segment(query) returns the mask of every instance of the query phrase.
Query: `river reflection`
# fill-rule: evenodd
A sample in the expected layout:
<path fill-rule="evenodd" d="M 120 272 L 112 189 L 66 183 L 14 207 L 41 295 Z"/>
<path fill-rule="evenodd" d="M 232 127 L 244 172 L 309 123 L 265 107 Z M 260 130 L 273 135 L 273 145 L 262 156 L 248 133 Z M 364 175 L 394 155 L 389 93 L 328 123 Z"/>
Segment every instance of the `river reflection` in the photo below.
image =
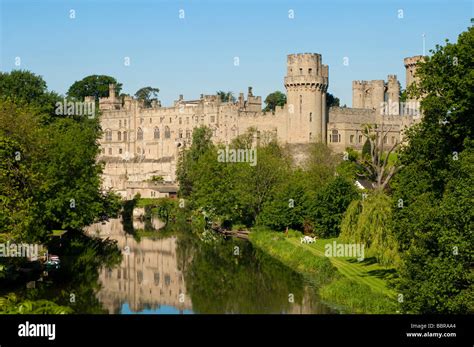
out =
<path fill-rule="evenodd" d="M 110 269 L 103 267 L 99 273 L 100 289 L 96 295 L 105 310 L 112 314 L 177 314 L 200 313 L 333 313 L 328 307 L 320 302 L 315 289 L 306 284 L 302 277 L 254 248 L 249 242 L 236 240 L 220 240 L 210 243 L 204 242 L 190 232 L 165 233 L 156 230 L 156 237 L 150 238 L 143 237 L 139 239 L 125 232 L 121 220 L 113 219 L 104 224 L 96 224 L 89 227 L 87 231 L 92 235 L 115 240 L 123 255 L 121 264 Z"/>

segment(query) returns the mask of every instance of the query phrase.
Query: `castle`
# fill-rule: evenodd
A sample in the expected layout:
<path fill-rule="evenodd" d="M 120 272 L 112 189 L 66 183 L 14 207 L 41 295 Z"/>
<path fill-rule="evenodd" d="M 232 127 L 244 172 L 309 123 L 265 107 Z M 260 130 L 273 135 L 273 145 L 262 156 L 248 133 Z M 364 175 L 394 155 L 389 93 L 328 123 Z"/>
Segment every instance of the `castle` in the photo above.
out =
<path fill-rule="evenodd" d="M 176 191 L 175 172 L 179 151 L 191 143 L 193 128 L 204 125 L 212 129 L 214 142 L 228 144 L 231 140 L 251 127 L 257 129 L 257 137 L 263 133 L 272 135 L 282 144 L 307 144 L 311 142 L 326 142 L 334 151 L 341 152 L 350 147 L 360 150 L 366 141 L 362 133 L 364 124 L 384 125 L 385 129 L 391 129 L 383 140 L 388 146 L 403 141 L 403 129 L 410 126 L 419 120 L 417 100 L 400 103 L 400 84 L 395 75 L 389 75 L 387 80 L 354 81 L 352 85 L 353 95 L 352 107 L 327 107 L 326 100 L 329 81 L 329 67 L 323 64 L 321 54 L 306 53 L 287 55 L 287 72 L 283 82 L 287 93 L 287 103 L 271 112 L 262 112 L 262 97 L 254 95 L 250 86 L 246 98 L 242 92 L 235 101 L 223 102 L 218 95 L 202 95 L 198 100 L 185 100 L 181 94 L 172 107 L 163 107 L 157 102 L 146 108 L 143 103 L 129 96 L 117 97 L 114 86 L 109 85 L 109 97 L 100 98 L 101 124 L 105 136 L 100 140 L 101 150 L 99 160 L 105 162 L 103 189 L 112 189 L 129 200 L 138 192 L 143 197 L 158 197 L 174 195 Z M 414 82 L 416 64 L 424 57 L 416 56 L 404 59 L 407 86 Z M 161 176 L 165 181 L 161 184 L 151 183 L 152 176 Z"/>

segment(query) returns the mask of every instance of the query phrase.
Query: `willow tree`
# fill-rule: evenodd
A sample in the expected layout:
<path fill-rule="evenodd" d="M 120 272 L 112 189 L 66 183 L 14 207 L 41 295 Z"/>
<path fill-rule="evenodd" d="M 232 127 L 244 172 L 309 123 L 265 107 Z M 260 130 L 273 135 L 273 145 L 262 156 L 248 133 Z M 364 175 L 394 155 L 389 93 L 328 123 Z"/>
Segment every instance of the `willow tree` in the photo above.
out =
<path fill-rule="evenodd" d="M 366 255 L 370 257 L 374 256 L 381 265 L 398 265 L 399 261 L 398 248 L 398 244 L 393 232 L 392 225 L 392 208 L 391 199 L 384 192 L 376 191 L 364 200 L 356 200 L 351 203 L 347 209 L 341 224 L 341 240 L 350 243 L 360 243 L 365 245 L 367 251 Z"/>

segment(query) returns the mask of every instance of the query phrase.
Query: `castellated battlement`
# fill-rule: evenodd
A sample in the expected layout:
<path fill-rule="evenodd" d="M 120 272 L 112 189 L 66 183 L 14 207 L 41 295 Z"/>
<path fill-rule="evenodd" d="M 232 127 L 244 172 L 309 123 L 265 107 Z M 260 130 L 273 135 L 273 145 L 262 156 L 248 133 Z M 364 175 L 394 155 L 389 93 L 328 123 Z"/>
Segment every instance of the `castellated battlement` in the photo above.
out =
<path fill-rule="evenodd" d="M 291 54 L 287 56 L 287 76 L 317 76 L 328 77 L 328 66 L 322 64 L 322 57 L 320 54 L 312 53 L 302 53 L 300 54 Z"/>
<path fill-rule="evenodd" d="M 397 75 L 388 75 L 387 80 L 389 83 L 391 82 L 395 82 L 399 81 L 397 79 Z"/>
<path fill-rule="evenodd" d="M 407 67 L 416 65 L 419 61 L 423 60 L 423 56 L 422 55 L 418 55 L 416 56 L 408 57 L 404 58 L 404 66 Z"/>
<path fill-rule="evenodd" d="M 287 63 L 288 65 L 297 64 L 315 64 L 319 65 L 321 64 L 322 58 L 321 54 L 313 53 L 298 53 L 294 54 L 291 54 L 287 55 Z"/>

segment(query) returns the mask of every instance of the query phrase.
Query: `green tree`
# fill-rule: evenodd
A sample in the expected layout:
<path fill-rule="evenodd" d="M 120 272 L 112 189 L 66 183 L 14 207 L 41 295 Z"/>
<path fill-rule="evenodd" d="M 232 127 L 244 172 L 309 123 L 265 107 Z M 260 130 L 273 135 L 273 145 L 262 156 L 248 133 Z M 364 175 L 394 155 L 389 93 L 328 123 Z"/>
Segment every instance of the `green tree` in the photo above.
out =
<path fill-rule="evenodd" d="M 275 91 L 275 92 L 269 94 L 266 98 L 264 102 L 265 102 L 266 106 L 264 109 L 265 112 L 274 112 L 277 106 L 283 106 L 287 103 L 287 98 L 285 94 L 279 91 Z"/>
<path fill-rule="evenodd" d="M 339 107 L 340 105 L 340 99 L 336 97 L 330 93 L 327 93 L 326 98 L 326 103 L 327 107 Z"/>
<path fill-rule="evenodd" d="M 301 170 L 296 170 L 295 172 L 289 173 L 281 183 L 275 186 L 271 199 L 269 199 L 264 203 L 263 208 L 257 219 L 257 223 L 271 228 L 272 230 L 281 231 L 287 227 L 298 230 L 302 230 L 305 219 L 305 187 L 303 181 L 306 176 Z"/>
<path fill-rule="evenodd" d="M 393 229 L 403 251 L 398 289 L 404 296 L 403 311 L 421 313 L 458 313 L 473 312 L 472 301 L 472 265 L 473 261 L 472 246 L 472 194 L 473 170 L 472 141 L 474 102 L 474 77 L 472 73 L 474 62 L 474 27 L 459 35 L 457 43 L 446 42 L 444 46 L 437 45 L 431 56 L 418 63 L 416 74 L 420 82 L 408 87 L 410 98 L 421 97 L 422 121 L 405 133 L 409 144 L 400 152 L 400 160 L 404 166 L 392 183 L 394 204 L 402 207 L 393 209 Z"/>
<path fill-rule="evenodd" d="M 340 176 L 337 176 L 320 190 L 317 193 L 314 199 L 309 199 L 307 205 L 307 217 L 312 223 L 316 234 L 321 237 L 337 237 L 340 232 L 340 226 L 343 215 L 352 200 L 356 199 L 358 196 L 357 190 L 352 182 Z"/>
<path fill-rule="evenodd" d="M 184 148 L 179 154 L 176 172 L 177 179 L 179 183 L 179 195 L 183 197 L 190 197 L 194 184 L 193 179 L 196 172 L 196 166 L 199 159 L 203 155 L 214 148 L 211 138 L 212 138 L 212 131 L 209 127 L 202 126 L 193 130 L 192 146 L 188 149 Z"/>
<path fill-rule="evenodd" d="M 139 100 L 143 102 L 145 107 L 151 107 L 153 101 L 158 102 L 158 98 L 157 97 L 159 92 L 159 88 L 155 88 L 148 86 L 149 87 L 144 87 L 140 89 L 135 93 L 135 97 Z"/>
<path fill-rule="evenodd" d="M 312 192 L 316 192 L 327 184 L 335 175 L 337 166 L 341 163 L 341 157 L 332 152 L 332 150 L 326 145 L 322 143 L 312 143 L 310 146 L 308 158 L 304 164 L 304 167 L 308 175 L 307 182 L 307 189 Z"/>
<path fill-rule="evenodd" d="M 221 102 L 235 102 L 235 98 L 232 92 L 230 91 L 226 92 L 221 90 L 222 91 L 217 91 L 216 94 L 219 98 Z"/>
<path fill-rule="evenodd" d="M 115 84 L 115 89 L 116 95 L 119 95 L 122 87 L 122 83 L 118 83 L 116 79 L 110 76 L 102 75 L 91 75 L 81 79 L 83 80 L 76 81 L 71 85 L 67 93 L 68 97 L 74 98 L 78 100 L 83 101 L 86 96 L 94 96 L 97 103 L 100 98 L 109 96 L 109 84 Z"/>
<path fill-rule="evenodd" d="M 359 243 L 364 244 L 367 252 L 366 255 L 376 257 L 379 262 L 384 265 L 396 265 L 399 263 L 398 244 L 392 228 L 392 202 L 389 196 L 380 191 L 373 191 L 365 200 L 354 200 L 348 207 L 341 223 L 341 240 L 350 243 Z"/>
<path fill-rule="evenodd" d="M 40 113 L 45 113 L 43 121 L 49 121 L 51 116 L 53 116 L 56 102 L 61 100 L 60 96 L 56 93 L 52 92 L 48 92 L 46 83 L 42 77 L 26 70 L 14 70 L 9 73 L 0 73 L 0 98 L 7 99 L 18 105 L 23 104 L 27 104 L 34 105 Z"/>

